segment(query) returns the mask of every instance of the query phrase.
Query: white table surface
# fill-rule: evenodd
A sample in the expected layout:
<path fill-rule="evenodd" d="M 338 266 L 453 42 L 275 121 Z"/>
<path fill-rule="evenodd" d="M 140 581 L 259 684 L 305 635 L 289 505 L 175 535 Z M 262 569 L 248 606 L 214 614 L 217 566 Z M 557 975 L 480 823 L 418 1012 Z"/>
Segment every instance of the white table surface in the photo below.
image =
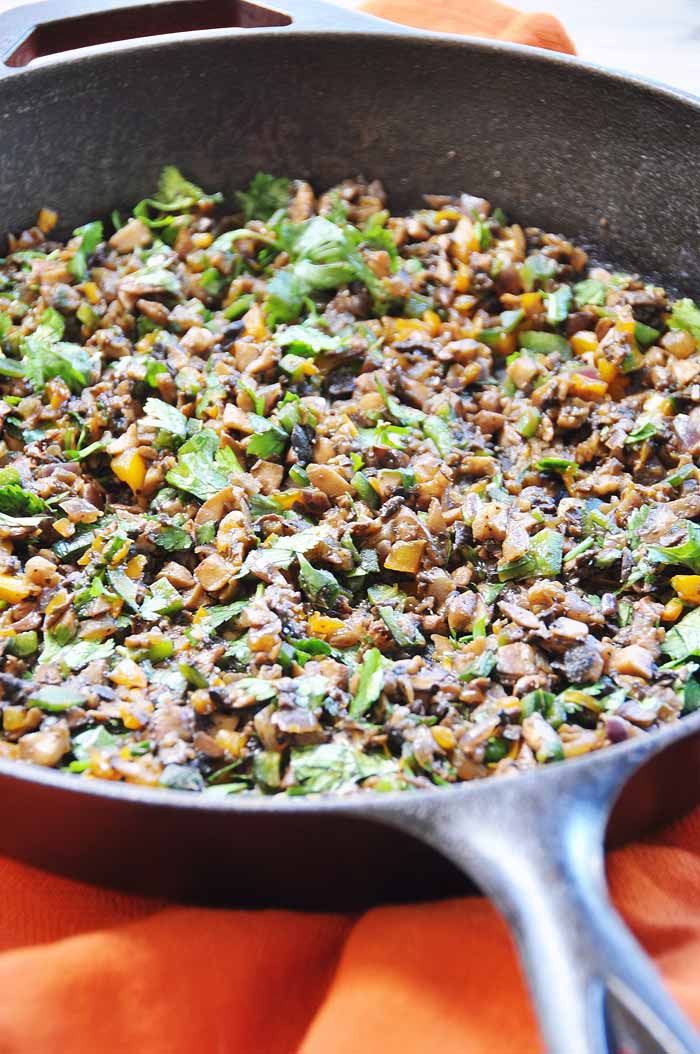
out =
<path fill-rule="evenodd" d="M 524 11 L 548 11 L 556 15 L 566 28 L 581 57 L 600 64 L 637 73 L 700 95 L 700 0 L 503 0 Z M 362 0 L 335 0 L 346 6 L 359 6 Z M 426 0 L 426 5 L 439 5 L 440 0 Z"/>

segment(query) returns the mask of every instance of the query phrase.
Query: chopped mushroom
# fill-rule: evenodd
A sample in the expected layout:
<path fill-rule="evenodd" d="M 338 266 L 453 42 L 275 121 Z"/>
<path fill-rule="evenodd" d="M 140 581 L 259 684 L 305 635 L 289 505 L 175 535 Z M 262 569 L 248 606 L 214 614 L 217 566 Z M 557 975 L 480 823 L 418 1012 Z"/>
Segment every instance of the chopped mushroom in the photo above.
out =
<path fill-rule="evenodd" d="M 88 221 L 64 245 L 47 237 L 57 218 L 45 209 L 36 227 L 10 238 L 0 269 L 0 328 L 6 365 L 0 373 L 0 751 L 5 756 L 66 771 L 65 779 L 109 779 L 217 796 L 402 790 L 518 773 L 647 734 L 699 708 L 700 598 L 700 306 L 634 276 L 589 267 L 585 252 L 559 235 L 512 223 L 483 198 L 429 194 L 415 212 L 392 216 L 381 183 L 350 178 L 318 195 L 311 184 L 259 173 L 229 206 L 170 167 L 116 231 L 108 220 Z"/>

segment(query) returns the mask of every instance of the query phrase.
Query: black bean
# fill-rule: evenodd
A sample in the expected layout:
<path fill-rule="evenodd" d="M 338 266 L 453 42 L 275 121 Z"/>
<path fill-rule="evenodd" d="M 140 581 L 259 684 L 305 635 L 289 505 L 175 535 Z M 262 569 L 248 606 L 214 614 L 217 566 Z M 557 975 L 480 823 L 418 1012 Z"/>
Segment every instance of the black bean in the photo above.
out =
<path fill-rule="evenodd" d="M 292 429 L 291 434 L 291 444 L 300 465 L 305 465 L 313 460 L 313 432 L 299 424 L 295 424 Z"/>

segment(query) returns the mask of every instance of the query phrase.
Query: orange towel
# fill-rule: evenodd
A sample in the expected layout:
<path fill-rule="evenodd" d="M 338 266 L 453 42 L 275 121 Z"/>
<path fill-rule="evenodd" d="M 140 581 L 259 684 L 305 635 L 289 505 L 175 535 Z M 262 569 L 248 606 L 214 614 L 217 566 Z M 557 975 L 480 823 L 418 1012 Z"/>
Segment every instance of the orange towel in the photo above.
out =
<path fill-rule="evenodd" d="M 0 861 L 0 1054 L 263 1054 L 465 1054 L 534 1054 L 540 1049 L 534 1022 L 510 938 L 490 903 L 476 898 L 417 906 L 374 909 L 361 916 L 189 909 L 104 891 L 57 878 L 7 860 Z M 614 897 L 640 940 L 651 951 L 675 996 L 696 1024 L 700 1018 L 700 989 L 695 980 L 700 958 L 700 816 L 696 813 L 652 841 L 613 853 L 608 863 Z M 419 26 L 502 38 L 572 52 L 570 40 L 555 18 L 545 15 L 524 16 L 492 0 L 450 0 L 434 6 L 415 0 L 369 0 L 368 11 Z"/>

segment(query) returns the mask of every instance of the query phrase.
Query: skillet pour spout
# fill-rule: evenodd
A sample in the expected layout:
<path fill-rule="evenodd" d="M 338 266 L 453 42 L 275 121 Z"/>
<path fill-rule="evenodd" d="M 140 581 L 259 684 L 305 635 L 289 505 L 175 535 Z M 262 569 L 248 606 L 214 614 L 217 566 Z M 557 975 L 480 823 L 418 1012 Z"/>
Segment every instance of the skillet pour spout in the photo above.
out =
<path fill-rule="evenodd" d="M 47 1 L 0 17 L 0 137 L 3 142 L 0 229 L 28 227 L 43 205 L 59 204 L 66 230 L 141 198 L 164 164 L 177 163 L 199 184 L 232 192 L 259 170 L 289 172 L 328 187 L 355 170 L 383 179 L 399 206 L 415 204 L 424 188 L 491 195 L 509 214 L 583 240 L 594 256 L 673 281 L 690 294 L 700 291 L 700 206 L 697 192 L 700 104 L 684 95 L 535 49 L 412 32 L 311 0 L 282 0 L 267 7 L 243 0 L 172 0 L 143 7 L 138 0 L 122 0 L 113 11 L 99 0 Z M 603 842 L 608 813 L 622 785 L 641 765 L 666 749 L 673 757 L 700 729 L 697 713 L 651 736 L 521 777 L 414 794 L 300 801 L 215 801 L 124 785 L 78 785 L 68 777 L 0 761 L 0 789 L 4 806 L 0 850 L 56 871 L 125 888 L 213 902 L 337 907 L 385 898 L 446 895 L 458 868 L 491 896 L 513 927 L 540 1019 L 545 1046 L 553 1054 L 699 1054 L 700 1040 L 667 995 L 653 968 L 611 907 L 605 892 Z M 677 767 L 667 783 L 645 785 L 653 801 L 672 803 L 677 788 L 697 797 L 697 750 L 692 767 Z M 449 887 L 438 855 L 452 862 Z M 420 88 L 406 96 L 407 77 Z"/>

